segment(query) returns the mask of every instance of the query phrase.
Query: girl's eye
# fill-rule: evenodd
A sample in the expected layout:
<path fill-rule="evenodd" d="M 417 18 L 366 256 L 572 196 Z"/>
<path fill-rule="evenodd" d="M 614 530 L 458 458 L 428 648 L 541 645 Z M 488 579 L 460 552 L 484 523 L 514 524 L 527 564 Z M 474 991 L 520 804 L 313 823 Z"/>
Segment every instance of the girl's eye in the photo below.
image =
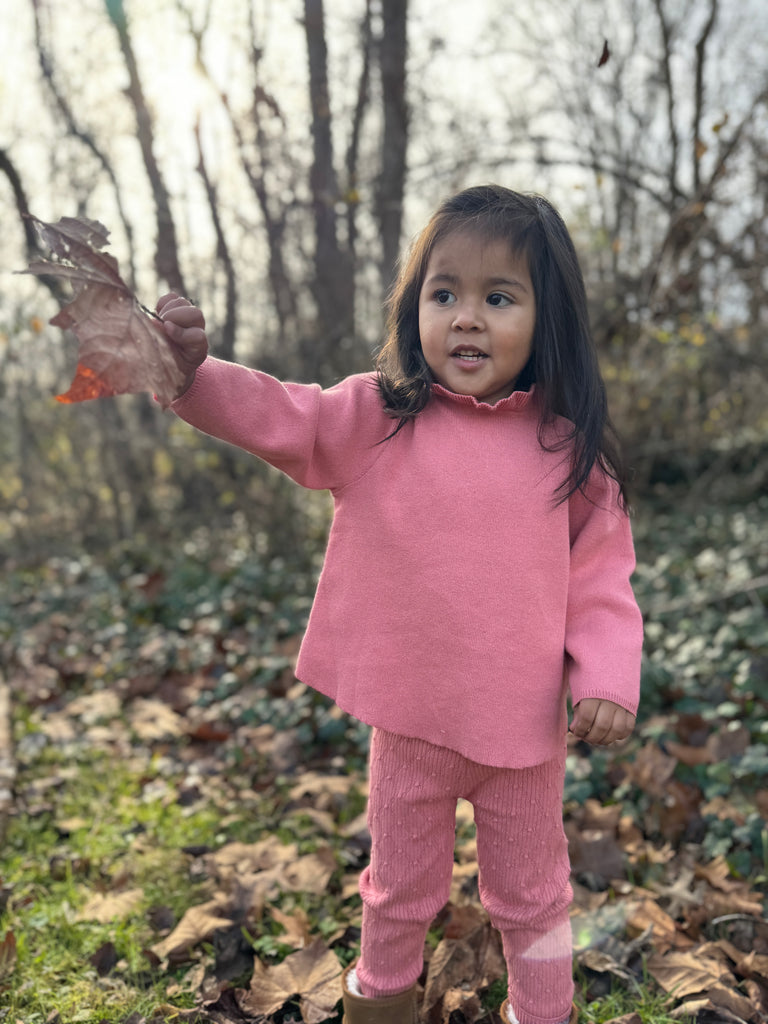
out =
<path fill-rule="evenodd" d="M 432 296 L 438 305 L 450 305 L 455 299 L 453 293 L 446 289 L 437 289 Z"/>
<path fill-rule="evenodd" d="M 512 299 L 508 296 L 502 293 L 494 292 L 487 297 L 488 304 L 495 307 L 504 307 L 512 303 Z"/>

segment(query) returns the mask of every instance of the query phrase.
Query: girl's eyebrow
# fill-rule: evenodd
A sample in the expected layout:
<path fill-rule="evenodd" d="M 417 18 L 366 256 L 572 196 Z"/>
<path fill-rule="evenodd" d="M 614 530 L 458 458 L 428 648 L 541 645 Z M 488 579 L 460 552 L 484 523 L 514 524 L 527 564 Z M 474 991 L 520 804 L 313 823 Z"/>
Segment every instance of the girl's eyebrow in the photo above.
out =
<path fill-rule="evenodd" d="M 517 289 L 527 293 L 528 290 L 524 283 L 515 278 L 495 277 L 487 278 L 484 284 L 488 287 L 506 287 L 512 289 Z M 460 283 L 460 276 L 447 272 L 437 272 L 425 280 L 425 286 L 433 286 L 442 283 L 453 285 Z"/>
<path fill-rule="evenodd" d="M 514 289 L 518 289 L 527 292 L 528 290 L 523 282 L 515 278 L 494 277 L 487 280 L 487 284 L 490 286 L 504 286 Z"/>

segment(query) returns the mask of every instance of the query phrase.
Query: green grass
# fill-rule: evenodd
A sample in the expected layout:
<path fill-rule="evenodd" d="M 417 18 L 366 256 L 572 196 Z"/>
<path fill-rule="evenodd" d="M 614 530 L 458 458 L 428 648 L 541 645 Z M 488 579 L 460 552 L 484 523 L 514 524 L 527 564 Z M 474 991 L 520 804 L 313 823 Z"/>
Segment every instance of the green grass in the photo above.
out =
<path fill-rule="evenodd" d="M 636 1012 L 645 1024 L 688 1024 L 690 1018 L 686 1016 L 681 1017 L 673 1014 L 674 1002 L 666 994 L 655 989 L 651 986 L 642 988 L 635 994 L 617 986 L 614 990 L 598 1000 L 587 1002 L 581 999 L 577 989 L 576 1001 L 579 1008 L 579 1024 L 601 1024 Z"/>
<path fill-rule="evenodd" d="M 142 800 L 146 768 L 83 750 L 60 789 L 53 807 L 12 818 L 5 841 L 0 870 L 8 901 L 2 920 L 3 934 L 12 930 L 17 942 L 17 961 L 13 975 L 5 980 L 0 1019 L 35 1024 L 58 1012 L 63 1021 L 121 1021 L 134 1010 L 147 1015 L 158 1002 L 165 1001 L 169 984 L 183 986 L 184 968 L 175 976 L 156 971 L 143 951 L 159 939 L 147 916 L 152 907 L 166 906 L 177 919 L 187 907 L 205 898 L 201 885 L 190 883 L 188 858 L 181 853 L 182 847 L 211 840 L 219 832 L 219 813 L 209 804 L 191 811 L 162 799 Z M 131 914 L 106 924 L 78 919 L 93 894 L 119 892 L 129 889 L 144 893 Z M 101 978 L 89 959 L 108 941 L 114 945 L 118 963 L 108 978 Z M 28 785 L 55 767 L 48 755 L 31 770 L 22 771 L 21 783 Z M 173 1000 L 180 1007 L 194 1005 L 193 994 L 180 991 Z M 79 817 L 84 823 L 70 832 L 60 824 Z"/>

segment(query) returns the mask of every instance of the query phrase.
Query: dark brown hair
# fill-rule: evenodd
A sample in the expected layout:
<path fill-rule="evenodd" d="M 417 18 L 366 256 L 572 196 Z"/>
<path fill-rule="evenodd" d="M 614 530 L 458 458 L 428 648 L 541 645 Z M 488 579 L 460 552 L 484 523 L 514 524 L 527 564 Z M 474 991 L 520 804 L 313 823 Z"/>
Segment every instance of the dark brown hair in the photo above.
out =
<path fill-rule="evenodd" d="M 475 230 L 488 240 L 505 239 L 514 255 L 526 259 L 535 295 L 536 315 L 531 357 L 517 380 L 516 390 L 525 390 L 535 383 L 541 410 L 539 442 L 549 450 L 573 451 L 571 472 L 557 492 L 562 501 L 584 487 L 596 462 L 619 485 L 621 505 L 626 505 L 626 474 L 608 415 L 606 396 L 589 322 L 585 287 L 575 248 L 564 222 L 552 204 L 540 196 L 523 194 L 495 185 L 471 187 L 443 201 L 405 257 L 387 305 L 387 337 L 377 359 L 378 384 L 387 413 L 400 421 L 392 436 L 421 411 L 430 399 L 433 377 L 422 352 L 418 323 L 419 297 L 431 254 L 438 241 L 459 230 Z M 544 428 L 560 415 L 572 423 L 572 431 L 560 442 L 544 444 Z"/>

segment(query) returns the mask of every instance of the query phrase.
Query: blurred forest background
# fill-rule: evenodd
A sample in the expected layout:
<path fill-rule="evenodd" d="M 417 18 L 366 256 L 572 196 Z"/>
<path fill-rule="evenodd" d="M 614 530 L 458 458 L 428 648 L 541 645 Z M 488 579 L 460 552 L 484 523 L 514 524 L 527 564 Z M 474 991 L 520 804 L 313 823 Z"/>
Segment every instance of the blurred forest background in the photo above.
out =
<path fill-rule="evenodd" d="M 260 366 L 287 378 L 328 382 L 367 367 L 382 336 L 382 306 L 401 249 L 446 192 L 488 179 L 548 195 L 561 208 L 580 247 L 611 406 L 635 473 L 635 501 L 640 507 L 658 484 L 684 484 L 688 494 L 759 494 L 768 479 L 768 416 L 765 394 L 768 258 L 766 162 L 768 143 L 768 11 L 761 0 L 612 0 L 439 3 L 423 0 L 90 0 L 72 8 L 54 0 L 13 0 L 0 15 L 6 57 L 0 76 L 0 202 L 4 242 L 0 259 L 0 450 L 2 454 L 0 544 L 16 558 L 107 545 L 139 535 L 178 543 L 193 526 L 245 526 L 258 550 L 273 557 L 305 544 L 308 529 L 323 532 L 326 511 L 238 454 L 214 445 L 160 412 L 146 396 L 63 409 L 51 396 L 65 389 L 75 366 L 75 344 L 46 323 L 61 301 L 60 282 L 11 276 L 39 251 L 26 210 L 45 220 L 76 214 L 105 222 L 123 274 L 149 307 L 168 288 L 190 295 L 206 311 L 214 353 Z"/>

